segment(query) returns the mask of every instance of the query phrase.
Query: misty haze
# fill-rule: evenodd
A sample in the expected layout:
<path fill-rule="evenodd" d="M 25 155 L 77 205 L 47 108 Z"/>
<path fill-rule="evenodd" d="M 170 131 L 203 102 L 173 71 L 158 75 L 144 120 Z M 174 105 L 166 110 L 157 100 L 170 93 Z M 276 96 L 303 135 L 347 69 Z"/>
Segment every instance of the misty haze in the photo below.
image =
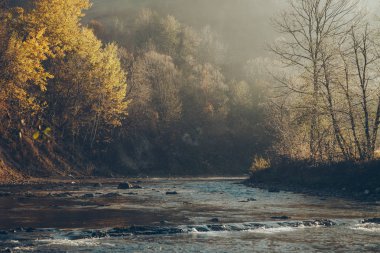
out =
<path fill-rule="evenodd" d="M 0 0 L 0 252 L 356 252 L 380 252 L 380 31 L 379 2 L 374 0 Z"/>

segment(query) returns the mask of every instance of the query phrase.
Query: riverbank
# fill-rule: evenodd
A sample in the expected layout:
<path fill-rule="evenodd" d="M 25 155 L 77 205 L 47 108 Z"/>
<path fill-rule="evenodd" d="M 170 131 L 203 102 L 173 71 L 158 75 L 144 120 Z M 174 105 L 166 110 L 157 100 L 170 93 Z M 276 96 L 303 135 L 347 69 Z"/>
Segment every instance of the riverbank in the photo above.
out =
<path fill-rule="evenodd" d="M 313 165 L 305 161 L 293 161 L 289 160 L 276 163 L 268 168 L 251 172 L 251 176 L 243 183 L 249 186 L 266 189 L 273 191 L 278 191 L 280 190 L 313 195 L 324 195 L 348 198 L 365 201 L 380 201 L 380 160 L 356 163 L 350 162 L 327 164 Z"/>

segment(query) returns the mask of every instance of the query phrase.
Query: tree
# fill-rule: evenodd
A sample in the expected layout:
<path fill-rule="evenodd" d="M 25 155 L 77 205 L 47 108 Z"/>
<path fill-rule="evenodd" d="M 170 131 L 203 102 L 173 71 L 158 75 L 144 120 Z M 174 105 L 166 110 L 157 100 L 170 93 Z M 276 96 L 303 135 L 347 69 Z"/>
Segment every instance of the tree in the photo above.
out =
<path fill-rule="evenodd" d="M 181 98 L 183 102 L 184 120 L 186 123 L 186 128 L 195 129 L 199 128 L 213 134 L 219 134 L 225 131 L 226 128 L 225 121 L 229 112 L 228 96 L 229 88 L 225 81 L 225 78 L 219 68 L 207 63 L 208 64 L 198 64 L 192 67 L 191 71 L 188 77 L 185 78 L 185 82 L 181 89 Z"/>
<path fill-rule="evenodd" d="M 378 130 L 380 122 L 380 103 L 379 96 L 380 88 L 378 84 L 379 77 L 378 74 L 378 68 L 380 61 L 380 56 L 378 53 L 378 45 L 376 41 L 376 31 L 366 22 L 360 27 L 352 27 L 347 34 L 347 39 L 340 49 L 341 63 L 344 66 L 342 70 L 342 81 L 339 82 L 339 87 L 344 95 L 346 106 L 344 111 L 348 116 L 349 128 L 351 131 L 350 135 L 353 136 L 353 151 L 359 159 L 373 159 L 376 147 Z"/>
<path fill-rule="evenodd" d="M 332 56 L 329 54 L 335 50 L 328 50 L 329 46 L 337 42 L 357 20 L 358 16 L 356 9 L 358 2 L 349 0 L 290 0 L 289 10 L 284 12 L 279 19 L 274 21 L 276 28 L 284 37 L 272 46 L 271 49 L 285 65 L 292 68 L 294 72 L 299 73 L 303 81 L 294 83 L 286 81 L 280 82 L 288 89 L 299 94 L 305 102 L 302 106 L 306 111 L 309 119 L 309 145 L 310 159 L 315 161 L 318 157 L 323 160 L 323 148 L 320 144 L 324 136 L 323 124 L 321 116 L 323 113 L 320 109 L 322 92 L 321 87 L 323 82 L 327 85 L 325 77 L 328 72 L 324 67 L 327 67 L 326 60 Z M 338 142 L 342 142 L 339 131 L 340 130 L 334 127 L 335 135 Z"/>
<path fill-rule="evenodd" d="M 0 11 L 0 65 L 2 66 L 0 70 L 0 87 L 1 107 L 4 109 L 2 117 L 6 116 L 6 120 L 1 122 L 14 126 L 18 124 L 21 120 L 29 122 L 32 117 L 39 113 L 44 105 L 44 101 L 39 99 L 39 94 L 46 91 L 48 80 L 54 77 L 44 67 L 44 63 L 52 53 L 50 49 L 45 29 L 28 26 L 29 18 L 23 9 L 18 7 L 12 8 L 7 8 L 3 7 Z"/>
<path fill-rule="evenodd" d="M 73 139 L 77 137 L 93 146 L 96 141 L 107 140 L 112 129 L 119 126 L 126 115 L 127 102 L 125 98 L 126 92 L 126 78 L 118 57 L 116 45 L 112 44 L 104 46 L 94 35 L 92 31 L 81 26 L 80 20 L 83 15 L 83 10 L 90 6 L 88 0 L 71 0 L 67 1 L 57 0 L 34 0 L 24 7 L 4 7 L 1 12 L 0 38 L 2 42 L 0 48 L 0 61 L 3 67 L 0 71 L 1 79 L 1 96 L 6 102 L 2 103 L 2 107 L 7 108 L 9 118 L 16 122 L 22 121 L 31 127 L 33 123 L 24 121 L 29 118 L 38 122 L 45 121 L 55 126 L 63 137 L 68 133 Z M 19 113 L 9 113 L 10 111 Z"/>
<path fill-rule="evenodd" d="M 139 94 L 140 97 L 144 95 L 144 100 L 135 100 L 135 106 L 141 107 L 141 103 L 145 104 L 145 108 L 150 111 L 152 122 L 158 127 L 157 131 L 167 131 L 167 129 L 181 118 L 182 110 L 182 104 L 179 97 L 179 84 L 178 82 L 179 74 L 170 56 L 165 56 L 153 51 L 150 51 L 137 61 L 134 71 L 134 81 L 132 81 L 138 85 L 138 91 L 143 93 Z"/>

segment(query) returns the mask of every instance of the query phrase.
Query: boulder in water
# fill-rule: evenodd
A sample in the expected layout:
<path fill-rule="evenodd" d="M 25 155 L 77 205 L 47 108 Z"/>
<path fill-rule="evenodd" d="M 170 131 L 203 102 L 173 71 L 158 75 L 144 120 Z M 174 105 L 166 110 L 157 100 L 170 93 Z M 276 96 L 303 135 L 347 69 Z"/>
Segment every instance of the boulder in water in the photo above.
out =
<path fill-rule="evenodd" d="M 372 218 L 370 219 L 366 219 L 361 222 L 363 223 L 371 223 L 380 224 L 380 218 Z"/>
<path fill-rule="evenodd" d="M 271 187 L 271 188 L 268 189 L 268 192 L 273 193 L 278 193 L 281 191 L 279 189 Z"/>
<path fill-rule="evenodd" d="M 6 197 L 11 195 L 11 193 L 9 192 L 0 192 L 0 197 Z"/>
<path fill-rule="evenodd" d="M 8 248 L 4 248 L 6 249 L 2 249 L 1 248 L 0 253 L 12 253 L 13 252 L 12 249 Z"/>
<path fill-rule="evenodd" d="M 118 189 L 132 189 L 133 187 L 133 185 L 128 182 L 122 182 L 124 183 L 120 183 L 118 186 Z"/>
<path fill-rule="evenodd" d="M 324 219 L 316 219 L 318 220 L 308 221 L 304 221 L 301 223 L 305 226 L 317 226 L 330 227 L 336 225 L 336 223 L 330 220 Z"/>
<path fill-rule="evenodd" d="M 282 220 L 287 220 L 291 218 L 285 215 L 282 216 L 272 216 L 271 219 Z"/>
<path fill-rule="evenodd" d="M 108 193 L 104 195 L 103 196 L 107 198 L 109 198 L 120 197 L 121 195 L 120 194 L 116 192 L 111 192 L 113 193 Z"/>
<path fill-rule="evenodd" d="M 82 198 L 94 198 L 95 197 L 94 194 L 90 193 L 88 193 L 83 195 L 82 194 Z"/>

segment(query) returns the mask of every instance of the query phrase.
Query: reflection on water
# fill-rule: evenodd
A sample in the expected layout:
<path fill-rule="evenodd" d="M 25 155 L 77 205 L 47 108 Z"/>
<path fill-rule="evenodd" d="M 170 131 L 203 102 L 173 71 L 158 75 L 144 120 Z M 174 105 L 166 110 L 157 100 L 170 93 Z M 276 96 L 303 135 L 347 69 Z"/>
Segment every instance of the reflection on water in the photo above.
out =
<path fill-rule="evenodd" d="M 363 203 L 321 196 L 308 196 L 284 192 L 274 193 L 237 184 L 240 180 L 227 179 L 205 180 L 169 180 L 157 179 L 139 182 L 144 189 L 118 190 L 115 183 L 103 183 L 104 187 L 96 188 L 90 184 L 78 186 L 74 185 L 62 185 L 51 187 L 35 187 L 0 189 L 13 192 L 11 196 L 0 197 L 0 230 L 0 245 L 16 252 L 40 251 L 67 252 L 87 251 L 98 252 L 333 252 L 380 252 L 380 224 L 362 224 L 362 219 L 380 216 L 380 207 L 378 203 Z M 167 195 L 166 191 L 176 191 L 178 195 Z M 91 192 L 93 196 L 84 195 Z M 16 230 L 12 234 L 10 229 Z M 24 195 L 27 190 L 29 195 Z"/>

